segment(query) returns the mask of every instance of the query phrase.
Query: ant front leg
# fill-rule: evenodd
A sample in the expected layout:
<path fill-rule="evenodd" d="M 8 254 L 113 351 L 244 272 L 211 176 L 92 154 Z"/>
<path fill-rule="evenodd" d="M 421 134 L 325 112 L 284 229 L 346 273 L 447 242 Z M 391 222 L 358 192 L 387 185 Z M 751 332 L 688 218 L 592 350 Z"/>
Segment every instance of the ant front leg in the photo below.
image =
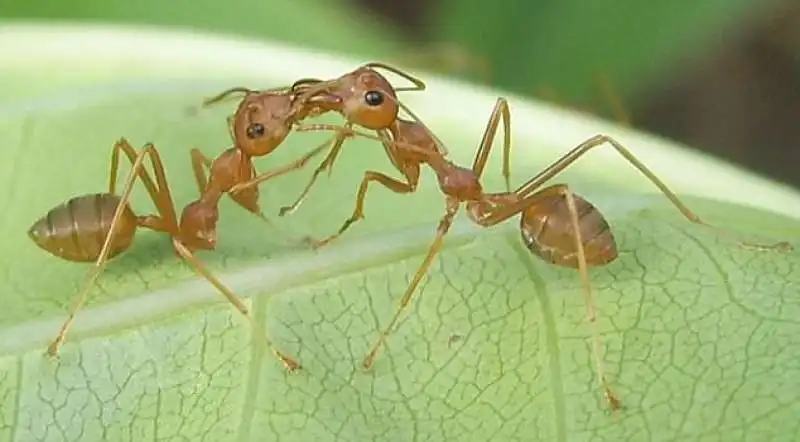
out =
<path fill-rule="evenodd" d="M 474 221 L 482 227 L 490 227 L 500 223 L 515 215 L 522 213 L 524 218 L 538 214 L 545 216 L 551 215 L 542 211 L 547 210 L 542 204 L 547 204 L 555 197 L 563 198 L 567 205 L 574 249 L 577 259 L 577 267 L 583 291 L 588 320 L 592 329 L 592 341 L 591 345 L 598 383 L 603 390 L 604 397 L 612 410 L 617 411 L 623 407 L 618 396 L 612 389 L 604 371 L 602 351 L 603 346 L 601 335 L 597 329 L 596 315 L 596 307 L 589 278 L 587 257 L 585 247 L 587 239 L 591 241 L 591 238 L 583 238 L 575 198 L 567 185 L 560 184 L 551 186 L 536 192 L 531 190 L 524 193 L 518 192 L 487 195 L 487 200 L 497 204 L 469 204 L 467 209 Z"/>
<path fill-rule="evenodd" d="M 330 243 L 339 237 L 354 223 L 364 218 L 363 209 L 364 202 L 367 194 L 370 182 L 374 182 L 379 183 L 393 192 L 400 194 L 413 193 L 416 189 L 417 182 L 404 182 L 375 171 L 366 171 L 358 189 L 356 204 L 355 208 L 352 214 L 342 225 L 337 232 L 321 240 L 313 242 L 312 248 L 318 249 Z"/>
<path fill-rule="evenodd" d="M 334 138 L 311 150 L 298 159 L 288 164 L 267 172 L 262 173 L 247 181 L 235 185 L 228 191 L 232 194 L 239 193 L 262 183 L 278 177 L 305 167 L 312 158 L 318 155 L 332 143 L 336 139 Z"/>
<path fill-rule="evenodd" d="M 710 228 L 725 236 L 734 236 L 727 231 L 705 222 L 682 202 L 673 191 L 631 152 L 612 137 L 605 135 L 596 135 L 583 142 L 564 155 L 520 187 L 516 192 L 523 194 L 538 188 L 564 170 L 592 149 L 607 144 L 611 146 L 630 164 L 642 173 L 681 213 L 690 222 Z M 744 248 L 768 251 L 788 252 L 793 250 L 793 246 L 785 241 L 772 244 L 759 244 L 737 239 L 738 244 Z"/>
<path fill-rule="evenodd" d="M 327 156 L 314 171 L 309 181 L 303 190 L 293 203 L 288 206 L 281 207 L 279 211 L 279 216 L 284 216 L 293 213 L 305 199 L 308 193 L 315 183 L 318 177 L 323 171 L 327 170 L 330 177 L 333 166 L 344 143 L 349 134 L 337 130 L 337 133 L 333 139 L 333 145 Z M 351 132 L 353 124 L 348 121 L 343 127 Z"/>

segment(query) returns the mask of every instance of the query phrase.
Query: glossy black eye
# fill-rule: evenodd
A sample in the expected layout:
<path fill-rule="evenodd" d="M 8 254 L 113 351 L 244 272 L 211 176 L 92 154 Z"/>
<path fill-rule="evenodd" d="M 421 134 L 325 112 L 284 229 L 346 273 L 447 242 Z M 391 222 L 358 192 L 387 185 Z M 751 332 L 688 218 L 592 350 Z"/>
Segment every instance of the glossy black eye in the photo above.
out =
<path fill-rule="evenodd" d="M 264 135 L 265 129 L 263 125 L 259 123 L 256 123 L 249 125 L 246 131 L 247 138 L 253 139 L 258 138 Z"/>
<path fill-rule="evenodd" d="M 373 91 L 367 91 L 364 96 L 365 101 L 368 105 L 373 106 L 378 106 L 382 104 L 384 100 L 384 96 L 380 91 L 376 91 L 372 90 Z"/>

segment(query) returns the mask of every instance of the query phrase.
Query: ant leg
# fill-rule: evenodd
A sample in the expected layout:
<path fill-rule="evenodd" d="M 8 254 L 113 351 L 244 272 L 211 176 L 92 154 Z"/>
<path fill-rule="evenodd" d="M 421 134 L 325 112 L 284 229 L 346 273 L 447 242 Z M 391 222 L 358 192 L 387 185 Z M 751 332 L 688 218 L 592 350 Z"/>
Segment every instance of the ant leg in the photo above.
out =
<path fill-rule="evenodd" d="M 206 169 L 210 170 L 212 165 L 212 160 L 207 157 L 197 148 L 191 148 L 190 153 L 192 167 L 199 192 L 201 196 L 205 191 L 208 181 L 206 173 Z"/>
<path fill-rule="evenodd" d="M 193 267 L 196 272 L 214 286 L 218 291 L 222 293 L 225 297 L 240 313 L 246 317 L 255 334 L 261 338 L 263 344 L 272 351 L 275 356 L 280 360 L 289 372 L 302 368 L 299 362 L 292 358 L 283 354 L 276 349 L 266 334 L 261 332 L 248 307 L 241 298 L 229 289 L 205 267 L 197 257 L 177 239 L 173 237 L 173 245 L 182 258 Z"/>
<path fill-rule="evenodd" d="M 279 216 L 284 216 L 293 213 L 305 199 L 308 193 L 315 183 L 320 173 L 328 169 L 330 175 L 333 166 L 346 139 L 346 135 L 340 132 L 338 132 L 334 139 L 334 143 L 325 159 L 319 165 L 314 171 L 309 181 L 303 190 L 293 203 L 288 206 L 284 206 L 279 209 Z M 347 122 L 344 127 L 351 131 L 354 124 Z"/>
<path fill-rule="evenodd" d="M 109 193 L 116 194 L 116 183 L 118 176 L 119 154 L 120 151 L 124 152 L 130 160 L 131 164 L 134 164 L 137 154 L 136 150 L 132 147 L 128 141 L 123 137 L 116 142 L 112 149 L 111 164 L 109 174 Z M 155 185 L 153 181 L 143 168 L 137 172 L 140 179 L 145 186 L 148 192 L 152 195 L 156 193 Z"/>
<path fill-rule="evenodd" d="M 191 265 L 198 274 L 205 279 L 221 292 L 230 303 L 241 313 L 247 317 L 252 327 L 254 321 L 249 310 L 240 297 L 226 287 L 181 243 L 176 239 L 176 235 L 180 229 L 174 205 L 164 167 L 157 150 L 151 143 L 145 147 L 146 152 L 150 154 L 151 163 L 158 188 L 156 193 L 151 193 L 151 197 L 159 212 L 160 217 L 142 217 L 141 222 L 142 226 L 155 230 L 167 232 L 173 236 L 173 246 L 184 261 Z M 267 344 L 290 371 L 299 367 L 298 363 L 274 350 L 268 338 L 264 333 L 263 338 Z M 130 152 L 126 151 L 131 160 Z M 106 239 L 107 245 L 111 239 Z"/>
<path fill-rule="evenodd" d="M 517 189 L 516 193 L 528 193 L 539 187 L 565 169 L 590 150 L 607 143 L 611 146 L 634 167 L 647 177 L 660 191 L 683 215 L 686 219 L 696 224 L 710 228 L 725 236 L 733 236 L 725 230 L 711 225 L 703 221 L 691 210 L 668 188 L 664 182 L 660 179 L 632 153 L 620 143 L 610 136 L 604 135 L 596 135 L 581 143 Z M 736 239 L 740 246 L 753 249 L 786 252 L 793 250 L 793 246 L 784 240 L 774 244 L 757 244 Z"/>
<path fill-rule="evenodd" d="M 358 189 L 356 204 L 355 208 L 352 214 L 341 226 L 337 232 L 327 237 L 313 243 L 312 248 L 318 249 L 326 245 L 339 237 L 353 224 L 357 221 L 364 218 L 363 209 L 364 202 L 368 191 L 369 183 L 374 181 L 384 186 L 393 192 L 401 194 L 410 193 L 416 191 L 417 179 L 409 179 L 409 182 L 404 182 L 375 171 L 366 171 Z"/>
<path fill-rule="evenodd" d="M 437 233 L 435 238 L 429 249 L 427 254 L 407 288 L 405 293 L 394 315 L 388 325 L 381 331 L 378 339 L 363 362 L 364 369 L 369 369 L 372 365 L 376 357 L 381 346 L 386 343 L 386 339 L 396 324 L 399 319 L 401 314 L 409 304 L 414 294 L 417 287 L 427 272 L 435 257 L 442 245 L 444 237 L 450 229 L 454 218 L 458 211 L 460 204 L 458 200 L 448 197 L 446 201 L 446 210 L 445 214 L 441 219 L 437 228 Z"/>
<path fill-rule="evenodd" d="M 328 155 L 313 173 L 311 178 L 302 192 L 291 205 L 282 207 L 279 212 L 280 217 L 293 213 L 304 200 L 321 172 L 327 170 L 330 177 L 333 166 L 346 138 L 357 136 L 381 142 L 384 146 L 384 148 L 389 149 L 392 142 L 382 131 L 376 131 L 377 137 L 363 132 L 352 129 L 353 123 L 347 123 L 343 126 L 327 124 L 319 124 L 301 125 L 294 129 L 298 132 L 328 130 L 332 130 L 337 132 L 334 145 Z M 391 157 L 393 154 L 388 149 L 387 154 Z M 414 146 L 408 145 L 412 150 Z"/>
<path fill-rule="evenodd" d="M 297 160 L 281 167 L 261 174 L 247 181 L 235 185 L 228 191 L 232 193 L 237 193 L 249 188 L 298 169 L 305 167 L 312 158 L 320 153 L 338 138 L 334 137 L 308 152 Z M 332 130 L 336 131 L 345 138 L 353 136 L 358 136 L 374 140 L 383 141 L 379 137 L 349 128 L 344 126 L 328 124 L 315 124 L 311 125 L 298 125 L 294 130 L 298 132 L 311 131 Z"/>
<path fill-rule="evenodd" d="M 562 196 L 566 201 L 570 218 L 578 264 L 578 271 L 580 276 L 589 323 L 592 328 L 592 353 L 595 364 L 597 378 L 606 399 L 613 411 L 619 410 L 622 406 L 621 402 L 618 396 L 612 389 L 606 377 L 603 365 L 602 349 L 603 347 L 601 335 L 597 329 L 596 315 L 596 309 L 588 273 L 588 266 L 584 244 L 584 239 L 581 232 L 577 207 L 572 193 L 567 185 L 560 184 L 551 186 L 540 191 L 523 197 L 512 202 L 507 202 L 494 206 L 487 206 L 475 205 L 475 218 L 481 221 L 477 223 L 483 227 L 490 227 L 539 204 L 543 201 L 556 196 Z M 494 197 L 499 200 L 512 194 L 495 194 Z"/>
<path fill-rule="evenodd" d="M 75 318 L 78 311 L 82 308 L 88 292 L 102 272 L 107 264 L 112 242 L 117 233 L 119 223 L 123 213 L 127 209 L 135 179 L 140 178 L 145 184 L 152 197 L 156 190 L 144 167 L 143 163 L 145 156 L 150 155 L 152 159 L 157 153 L 152 144 L 148 144 L 137 154 L 124 138 L 115 144 L 112 151 L 111 179 L 110 188 L 114 190 L 119 158 L 118 153 L 121 149 L 128 156 L 132 163 L 132 167 L 120 196 L 120 201 L 109 226 L 109 230 L 95 264 L 89 271 L 64 324 L 62 326 L 57 337 L 48 347 L 47 353 L 53 357 L 58 357 L 59 351 Z"/>
<path fill-rule="evenodd" d="M 293 171 L 298 170 L 306 166 L 311 159 L 322 152 L 334 140 L 329 140 L 319 146 L 309 151 L 298 159 L 288 164 L 267 172 L 262 173 L 249 180 L 234 185 L 229 191 L 230 194 L 234 195 L 272 179 L 286 174 Z"/>
<path fill-rule="evenodd" d="M 493 144 L 500 121 L 502 118 L 504 133 L 503 166 L 502 171 L 506 186 L 506 191 L 510 192 L 511 188 L 510 183 L 510 165 L 511 133 L 510 112 L 507 100 L 503 98 L 498 98 L 490 117 L 485 130 L 473 163 L 472 170 L 479 179 L 482 175 L 486 164 Z"/>

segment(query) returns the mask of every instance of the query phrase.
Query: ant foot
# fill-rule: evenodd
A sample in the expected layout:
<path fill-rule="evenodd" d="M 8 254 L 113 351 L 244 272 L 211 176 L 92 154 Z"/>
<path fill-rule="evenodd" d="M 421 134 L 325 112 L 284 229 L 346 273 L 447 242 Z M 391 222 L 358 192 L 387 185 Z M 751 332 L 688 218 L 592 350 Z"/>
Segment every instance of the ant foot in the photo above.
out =
<path fill-rule="evenodd" d="M 362 363 L 362 367 L 365 372 L 367 372 L 371 370 L 373 363 L 373 355 L 369 355 Z"/>
<path fill-rule="evenodd" d="M 49 345 L 46 352 L 46 355 L 54 359 L 59 359 L 60 355 L 59 356 L 59 351 L 61 343 L 60 340 L 56 340 Z"/>
<path fill-rule="evenodd" d="M 279 209 L 278 215 L 282 217 L 289 214 L 293 213 L 295 209 L 295 206 L 284 206 Z"/>
<path fill-rule="evenodd" d="M 274 353 L 284 366 L 289 373 L 291 373 L 301 368 L 302 368 L 301 364 L 297 361 L 290 357 L 284 355 L 278 351 L 274 351 Z"/>
<path fill-rule="evenodd" d="M 607 401 L 612 412 L 620 411 L 623 407 L 618 395 L 611 390 L 610 388 L 606 387 L 604 393 L 605 398 Z"/>
<path fill-rule="evenodd" d="M 788 241 L 782 241 L 777 243 L 771 244 L 758 244 L 746 242 L 740 242 L 740 246 L 746 249 L 760 251 L 772 251 L 780 253 L 787 253 L 791 252 L 795 249 Z"/>
<path fill-rule="evenodd" d="M 311 248 L 316 251 L 325 246 L 334 238 L 325 238 L 327 239 L 319 240 L 313 240 L 310 245 Z"/>

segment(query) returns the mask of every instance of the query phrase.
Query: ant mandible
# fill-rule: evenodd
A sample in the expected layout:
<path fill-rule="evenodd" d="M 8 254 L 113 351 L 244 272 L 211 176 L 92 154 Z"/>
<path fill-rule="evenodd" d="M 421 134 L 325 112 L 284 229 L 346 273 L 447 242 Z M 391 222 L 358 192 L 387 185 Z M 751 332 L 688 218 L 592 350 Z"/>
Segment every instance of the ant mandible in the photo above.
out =
<path fill-rule="evenodd" d="M 110 260 L 129 249 L 139 227 L 170 234 L 175 251 L 200 275 L 221 292 L 251 324 L 255 325 L 250 310 L 241 298 L 229 289 L 206 268 L 193 253 L 198 250 L 214 250 L 216 245 L 216 228 L 220 194 L 205 194 L 185 207 L 178 219 L 163 165 L 158 151 L 150 142 L 137 153 L 124 137 L 113 146 L 108 192 L 80 195 L 51 209 L 30 227 L 27 234 L 39 247 L 57 257 L 74 262 L 94 262 L 70 312 L 57 337 L 48 347 L 48 354 L 56 358 L 78 311 L 82 306 L 88 292 Z M 142 182 L 157 210 L 158 215 L 136 216 L 129 204 L 132 188 L 137 178 Z M 115 194 L 120 151 L 128 158 L 132 167 L 121 194 Z M 290 372 L 301 366 L 297 361 L 277 351 L 264 333 L 257 333 Z M 145 157 L 149 157 L 155 178 L 155 183 L 144 167 Z"/>
<path fill-rule="evenodd" d="M 427 164 L 437 176 L 440 189 L 445 197 L 445 213 L 438 224 L 436 236 L 420 266 L 408 286 L 392 319 L 382 332 L 362 364 L 366 370 L 371 367 L 379 351 L 413 297 L 417 286 L 428 271 L 460 207 L 465 203 L 469 220 L 482 227 L 491 227 L 521 213 L 520 228 L 523 241 L 531 252 L 542 259 L 555 265 L 578 269 L 589 321 L 593 328 L 592 351 L 598 381 L 609 406 L 616 411 L 623 405 L 606 378 L 601 355 L 602 341 L 596 329 L 596 313 L 587 267 L 604 266 L 617 258 L 616 242 L 602 213 L 589 202 L 572 192 L 566 184 L 543 185 L 596 146 L 609 145 L 653 183 L 689 221 L 726 233 L 704 222 L 692 211 L 650 170 L 619 142 L 607 135 L 596 135 L 583 142 L 515 190 L 510 190 L 510 110 L 506 100 L 499 97 L 489 119 L 471 168 L 462 167 L 445 158 L 435 147 L 434 143 L 417 124 L 399 119 L 391 129 L 395 141 L 383 145 L 392 162 L 406 178 L 404 182 L 375 171 L 367 171 L 359 187 L 355 210 L 336 233 L 316 243 L 315 248 L 321 247 L 339 236 L 357 220 L 363 218 L 363 206 L 369 183 L 374 181 L 397 193 L 412 193 L 416 188 L 421 164 Z M 506 192 L 485 193 L 480 182 L 501 120 L 504 130 L 503 164 Z M 771 245 L 752 244 L 739 240 L 742 246 L 764 250 L 788 251 L 793 248 L 786 241 Z M 328 126 L 327 130 L 340 130 Z"/>

